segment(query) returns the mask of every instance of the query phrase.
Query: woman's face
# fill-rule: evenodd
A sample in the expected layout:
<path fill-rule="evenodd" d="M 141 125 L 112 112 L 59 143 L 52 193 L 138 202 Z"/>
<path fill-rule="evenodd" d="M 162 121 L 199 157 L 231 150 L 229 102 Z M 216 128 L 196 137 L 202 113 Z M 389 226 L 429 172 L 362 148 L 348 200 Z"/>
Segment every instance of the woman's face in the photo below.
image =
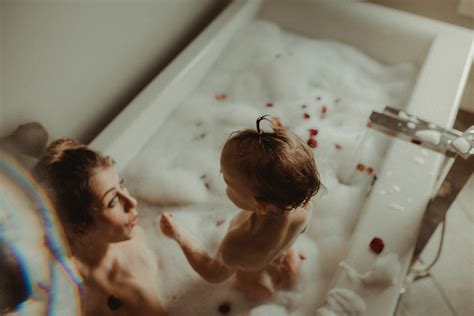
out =
<path fill-rule="evenodd" d="M 96 204 L 98 211 L 93 211 L 94 217 L 95 229 L 104 237 L 105 241 L 110 243 L 124 241 L 132 238 L 134 233 L 134 228 L 138 220 L 138 214 L 136 209 L 137 201 L 132 197 L 124 186 L 117 172 L 111 167 L 97 168 L 95 173 L 91 180 L 91 187 L 92 191 L 96 197 Z"/>

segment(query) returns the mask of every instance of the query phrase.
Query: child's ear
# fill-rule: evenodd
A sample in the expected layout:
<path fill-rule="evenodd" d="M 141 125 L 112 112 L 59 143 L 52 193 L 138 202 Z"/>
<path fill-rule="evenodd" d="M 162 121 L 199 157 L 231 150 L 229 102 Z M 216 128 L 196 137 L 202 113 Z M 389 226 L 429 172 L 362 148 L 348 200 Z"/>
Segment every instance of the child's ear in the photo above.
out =
<path fill-rule="evenodd" d="M 256 202 L 256 206 L 257 212 L 259 215 L 276 214 L 277 214 L 280 212 L 278 208 L 273 204 L 269 202 L 261 201 L 257 200 Z"/>
<path fill-rule="evenodd" d="M 268 214 L 267 207 L 267 203 L 262 201 L 258 201 L 257 199 L 256 204 L 256 210 L 257 214 L 261 215 L 265 215 Z"/>

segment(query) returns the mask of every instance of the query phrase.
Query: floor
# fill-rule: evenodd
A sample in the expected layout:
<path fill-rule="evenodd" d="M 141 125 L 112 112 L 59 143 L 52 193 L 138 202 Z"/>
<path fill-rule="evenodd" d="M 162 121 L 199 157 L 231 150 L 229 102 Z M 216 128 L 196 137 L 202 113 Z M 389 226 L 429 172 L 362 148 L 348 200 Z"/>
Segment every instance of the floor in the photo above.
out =
<path fill-rule="evenodd" d="M 441 254 L 437 262 L 432 268 L 428 277 L 419 279 L 407 287 L 406 292 L 402 295 L 397 309 L 396 316 L 420 315 L 441 316 L 457 315 L 461 316 L 474 315 L 474 189 L 474 176 L 471 175 L 470 179 L 459 194 L 447 214 L 445 237 Z M 420 257 L 426 263 L 431 263 L 435 257 L 438 249 L 441 233 L 440 226 L 438 228 Z M 456 120 L 455 128 L 463 131 L 474 124 L 474 113 L 460 111 Z M 473 170 L 466 170 L 467 173 Z"/>

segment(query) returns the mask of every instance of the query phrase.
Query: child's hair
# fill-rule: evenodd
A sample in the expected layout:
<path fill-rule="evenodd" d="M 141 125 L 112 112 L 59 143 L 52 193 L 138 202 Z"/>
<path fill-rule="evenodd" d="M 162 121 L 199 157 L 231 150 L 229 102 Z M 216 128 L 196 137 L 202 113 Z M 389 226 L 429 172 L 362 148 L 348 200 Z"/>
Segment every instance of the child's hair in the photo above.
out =
<path fill-rule="evenodd" d="M 310 199 L 319 191 L 321 184 L 319 175 L 311 148 L 298 136 L 288 129 L 278 126 L 273 119 L 273 132 L 266 132 L 260 129 L 261 120 L 270 120 L 265 116 L 257 118 L 257 128 L 234 132 L 224 146 L 223 151 L 231 149 L 234 154 L 232 160 L 232 166 L 241 172 L 245 177 L 251 190 L 255 192 L 254 196 L 257 200 L 271 203 L 285 211 L 291 210 L 300 206 L 306 206 Z"/>
<path fill-rule="evenodd" d="M 112 160 L 89 148 L 70 139 L 59 139 L 50 144 L 33 169 L 33 173 L 37 179 L 44 187 L 48 193 L 56 208 L 62 223 L 72 225 L 76 232 L 83 232 L 94 224 L 92 214 L 92 208 L 94 200 L 94 196 L 91 188 L 90 181 L 94 174 L 96 168 L 107 167 L 113 164 Z"/>

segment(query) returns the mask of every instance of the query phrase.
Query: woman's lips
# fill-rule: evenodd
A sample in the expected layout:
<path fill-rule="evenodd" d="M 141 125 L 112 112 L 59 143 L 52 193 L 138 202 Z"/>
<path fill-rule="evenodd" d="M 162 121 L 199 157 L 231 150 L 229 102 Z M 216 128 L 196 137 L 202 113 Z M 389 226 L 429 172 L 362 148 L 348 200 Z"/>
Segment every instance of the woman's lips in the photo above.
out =
<path fill-rule="evenodd" d="M 138 222 L 138 216 L 135 216 L 129 223 L 129 224 L 131 227 L 135 226 Z"/>

